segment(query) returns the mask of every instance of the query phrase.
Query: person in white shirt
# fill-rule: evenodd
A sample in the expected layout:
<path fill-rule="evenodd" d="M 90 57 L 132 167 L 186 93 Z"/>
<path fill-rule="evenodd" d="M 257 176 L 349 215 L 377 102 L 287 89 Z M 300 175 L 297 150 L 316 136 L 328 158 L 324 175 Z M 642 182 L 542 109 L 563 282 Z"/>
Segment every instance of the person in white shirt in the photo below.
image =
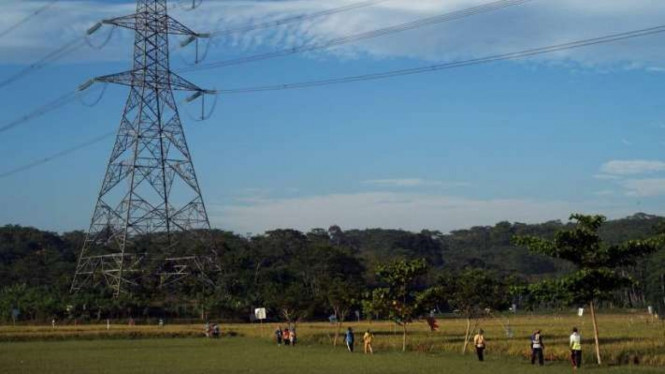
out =
<path fill-rule="evenodd" d="M 537 358 L 540 366 L 544 365 L 544 360 L 543 353 L 544 345 L 542 339 L 541 330 L 536 330 L 531 337 L 531 346 L 532 352 L 531 361 L 532 365 L 535 364 L 536 358 Z"/>

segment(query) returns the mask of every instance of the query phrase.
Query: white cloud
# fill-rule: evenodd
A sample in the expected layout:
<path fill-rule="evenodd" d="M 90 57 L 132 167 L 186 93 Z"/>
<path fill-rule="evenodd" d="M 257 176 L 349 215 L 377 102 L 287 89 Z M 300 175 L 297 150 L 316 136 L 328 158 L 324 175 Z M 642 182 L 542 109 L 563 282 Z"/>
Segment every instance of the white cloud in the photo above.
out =
<path fill-rule="evenodd" d="M 319 54 L 349 57 L 367 54 L 378 58 L 399 56 L 430 60 L 443 61 L 491 55 L 660 25 L 665 17 L 665 8 L 659 0 L 559 0 L 553 1 L 535 0 L 526 4 L 407 32 L 346 45 Z M 380 28 L 487 3 L 491 0 L 392 0 L 373 6 L 273 29 L 232 36 L 219 40 L 220 48 L 209 59 L 218 59 L 228 56 L 229 49 L 236 51 L 250 50 L 256 47 L 283 48 L 309 41 L 319 41 Z M 132 13 L 132 3 L 107 3 L 100 1 L 83 1 L 61 0 L 52 10 L 0 40 L 0 61 L 30 61 L 78 35 L 97 20 Z M 282 1 L 205 1 L 199 9 L 187 12 L 175 9 L 175 16 L 195 30 L 204 31 L 235 26 L 328 9 L 351 3 L 356 0 L 301 1 L 286 0 Z M 540 62 L 577 63 L 587 66 L 620 66 L 632 68 L 642 67 L 656 71 L 664 66 L 665 46 L 657 35 L 602 46 L 565 51 L 533 58 Z M 0 24 L 10 24 L 30 13 L 44 2 L 5 2 L 0 7 Z M 130 50 L 131 32 L 123 32 L 122 43 L 114 43 L 102 52 L 87 53 L 91 58 L 107 60 L 125 58 Z M 79 60 L 82 55 L 71 57 Z"/>
<path fill-rule="evenodd" d="M 456 187 L 467 186 L 470 184 L 463 182 L 447 182 L 423 179 L 421 178 L 400 178 L 396 179 L 380 179 L 368 180 L 361 182 L 364 184 L 380 186 L 405 187 L 439 186 L 444 187 Z"/>
<path fill-rule="evenodd" d="M 416 231 L 427 228 L 447 231 L 477 225 L 491 225 L 503 220 L 535 223 L 553 219 L 566 219 L 573 211 L 597 211 L 588 203 L 575 203 L 563 201 L 542 201 L 527 199 L 473 199 L 462 197 L 431 194 L 399 193 L 393 192 L 367 192 L 363 193 L 339 194 L 291 198 L 268 198 L 255 200 L 251 203 L 220 205 L 212 205 L 210 209 L 211 218 L 215 226 L 240 232 L 252 232 L 256 233 L 277 228 L 294 228 L 305 231 L 317 227 L 328 227 L 333 224 L 337 224 L 344 228 L 366 228 L 370 227 L 399 228 Z"/>
<path fill-rule="evenodd" d="M 626 195 L 634 197 L 649 197 L 665 195 L 665 178 L 651 178 L 647 179 L 630 179 L 626 180 L 621 183 L 626 190 Z"/>
<path fill-rule="evenodd" d="M 603 174 L 597 174 L 593 176 L 595 179 L 606 180 L 617 180 L 621 178 L 621 177 L 615 175 Z"/>
<path fill-rule="evenodd" d="M 615 192 L 611 190 L 602 190 L 594 192 L 594 195 L 602 197 L 612 196 L 615 195 Z"/>
<path fill-rule="evenodd" d="M 376 185 L 385 186 L 410 187 L 417 186 L 421 186 L 427 183 L 425 180 L 417 178 L 403 178 L 401 179 L 384 179 L 368 180 L 361 182 L 364 184 Z"/>
<path fill-rule="evenodd" d="M 605 174 L 600 174 L 609 177 L 620 175 L 635 175 L 665 171 L 665 162 L 652 160 L 614 160 L 605 163 L 601 167 L 601 171 Z"/>

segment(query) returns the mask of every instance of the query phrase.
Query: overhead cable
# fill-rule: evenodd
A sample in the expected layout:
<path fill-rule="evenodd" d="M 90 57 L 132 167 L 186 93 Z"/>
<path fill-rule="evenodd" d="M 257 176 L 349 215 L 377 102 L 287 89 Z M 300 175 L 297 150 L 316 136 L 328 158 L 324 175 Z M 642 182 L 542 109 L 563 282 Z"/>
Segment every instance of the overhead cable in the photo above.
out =
<path fill-rule="evenodd" d="M 213 36 L 219 36 L 239 33 L 243 33 L 256 30 L 274 27 L 296 22 L 300 22 L 311 19 L 328 16 L 335 14 L 370 6 L 389 1 L 392 0 L 370 0 L 366 1 L 362 1 L 339 7 L 311 13 L 288 17 L 276 20 L 242 26 L 234 27 L 215 31 L 210 34 Z"/>
<path fill-rule="evenodd" d="M 69 42 L 54 50 L 39 60 L 25 67 L 18 72 L 0 82 L 0 88 L 2 88 L 43 67 L 84 46 L 86 42 L 84 37 L 79 37 Z"/>
<path fill-rule="evenodd" d="M 388 78 L 463 67 L 501 61 L 519 59 L 549 53 L 601 44 L 657 34 L 665 32 L 665 25 L 604 36 L 542 47 L 472 59 L 425 66 L 352 76 L 290 83 L 231 89 L 217 90 L 222 94 L 234 94 L 267 91 L 272 91 L 322 86 Z"/>
<path fill-rule="evenodd" d="M 60 96 L 57 98 L 22 116 L 11 121 L 3 125 L 0 125 L 0 133 L 4 132 L 22 124 L 50 112 L 63 106 L 75 100 L 79 93 L 78 91 L 73 91 Z"/>
<path fill-rule="evenodd" d="M 41 13 L 45 11 L 54 5 L 58 0 L 50 0 L 44 5 L 37 9 L 18 21 L 10 26 L 6 29 L 0 32 L 0 38 L 1 38 L 10 33 Z"/>
<path fill-rule="evenodd" d="M 447 69 L 459 68 L 493 62 L 519 59 L 549 53 L 585 47 L 657 34 L 665 32 L 665 25 L 620 33 L 554 45 L 515 52 L 461 61 L 384 72 L 320 80 L 242 88 L 221 90 L 216 91 L 221 94 L 234 94 L 304 88 L 356 82 L 361 81 L 372 80 L 423 73 Z M 41 109 L 19 119 L 26 121 L 39 115 L 34 113 L 46 113 Z M 0 128 L 0 132 L 5 131 L 9 125 L 14 126 L 19 125 L 11 123 Z M 74 150 L 70 149 L 60 152 L 67 154 L 82 147 L 74 147 Z M 27 165 L 15 169 L 0 176 L 4 176 L 8 173 L 15 174 L 17 169 L 25 168 Z M 72 99 L 77 96 L 75 91 L 73 95 Z M 99 137 L 109 136 L 108 133 Z M 67 95 L 58 99 L 63 100 Z"/>
<path fill-rule="evenodd" d="M 15 168 L 2 173 L 0 173 L 0 178 L 8 177 L 13 175 L 33 168 L 70 154 L 87 147 L 100 142 L 114 135 L 116 131 L 112 131 L 86 141 L 82 143 L 76 145 L 72 147 L 35 161 L 29 163 Z"/>
<path fill-rule="evenodd" d="M 370 31 L 341 37 L 318 43 L 308 44 L 276 51 L 255 55 L 197 65 L 179 70 L 179 72 L 187 72 L 214 69 L 227 66 L 236 65 L 280 57 L 329 48 L 358 41 L 411 30 L 426 26 L 455 20 L 483 13 L 523 4 L 534 0 L 499 0 L 493 2 L 443 14 Z"/>

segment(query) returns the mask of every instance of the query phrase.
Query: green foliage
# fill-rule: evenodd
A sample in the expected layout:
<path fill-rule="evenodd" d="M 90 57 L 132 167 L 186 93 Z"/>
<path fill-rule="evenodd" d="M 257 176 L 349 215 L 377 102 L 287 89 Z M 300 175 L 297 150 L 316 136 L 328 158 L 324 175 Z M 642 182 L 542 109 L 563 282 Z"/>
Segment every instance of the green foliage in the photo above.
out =
<path fill-rule="evenodd" d="M 131 296 L 121 300 L 111 300 L 111 295 L 102 288 L 70 296 L 69 287 L 85 233 L 78 231 L 61 234 L 42 231 L 33 228 L 9 225 L 0 228 L 0 287 L 25 287 L 21 297 L 31 298 L 30 307 L 21 307 L 21 319 L 50 319 L 52 313 L 61 318 L 95 319 L 151 316 L 189 318 L 207 315 L 212 318 L 246 319 L 254 307 L 267 306 L 270 318 L 278 318 L 284 309 L 298 318 L 324 319 L 333 312 L 341 321 L 362 304 L 366 315 L 371 313 L 387 316 L 389 311 L 371 303 L 373 299 L 381 299 L 383 291 L 372 291 L 387 286 L 373 270 L 393 260 L 424 261 L 432 271 L 420 277 L 415 287 L 418 292 L 417 304 L 434 304 L 445 310 L 448 303 L 434 296 L 433 290 L 422 292 L 437 284 L 436 275 L 442 273 L 461 273 L 467 269 L 481 269 L 494 276 L 507 279 L 512 276 L 510 295 L 518 302 L 537 307 L 555 307 L 578 301 L 546 290 L 526 292 L 525 282 L 533 283 L 546 278 L 557 278 L 578 269 L 566 257 L 575 253 L 551 257 L 511 243 L 512 236 L 538 237 L 553 241 L 560 230 L 575 228 L 570 224 L 552 221 L 534 225 L 500 222 L 493 226 L 474 227 L 445 234 L 435 231 L 414 232 L 376 229 L 344 231 L 338 226 L 302 233 L 295 230 L 275 230 L 251 237 L 218 230 L 209 232 L 217 244 L 220 271 L 212 275 L 216 287 L 203 286 L 192 278 L 177 286 L 153 289 L 160 282 L 157 276 L 151 277 L 149 286 L 132 290 Z M 657 232 L 655 227 L 663 218 L 638 214 L 627 218 L 603 223 L 596 233 L 606 244 L 584 261 L 620 267 L 619 274 L 635 281 L 625 293 L 609 292 L 607 296 L 622 305 L 643 307 L 647 304 L 665 308 L 665 255 L 664 249 L 642 259 L 626 255 L 627 251 L 649 252 L 651 244 L 648 239 Z M 155 254 L 156 259 L 188 253 L 205 253 L 208 249 L 185 237 L 180 239 L 184 246 L 161 252 L 162 236 L 156 235 L 136 238 L 137 252 L 147 251 Z M 13 301 L 6 293 L 0 295 L 0 320 L 10 321 Z M 585 274 L 585 283 L 592 277 L 602 283 L 611 283 L 606 274 Z"/>
<path fill-rule="evenodd" d="M 636 265 L 639 259 L 653 252 L 663 244 L 663 235 L 641 240 L 631 240 L 617 244 L 606 244 L 599 235 L 599 230 L 606 221 L 605 216 L 573 214 L 569 218 L 577 222 L 573 229 L 557 232 L 553 240 L 525 236 L 521 237 L 515 237 L 516 244 L 526 246 L 532 251 L 569 261 L 576 266 L 577 270 L 560 278 L 557 282 L 547 284 L 546 288 L 554 288 L 554 292 L 566 295 L 565 300 L 581 304 L 589 303 L 594 329 L 594 336 L 597 362 L 601 365 L 601 359 L 598 329 L 595 313 L 595 301 L 611 297 L 615 291 L 634 285 L 635 281 L 621 268 Z"/>
<path fill-rule="evenodd" d="M 387 311 L 390 319 L 394 320 L 401 324 L 409 323 L 413 318 L 422 313 L 424 305 L 418 303 L 423 299 L 421 296 L 422 289 L 418 287 L 419 278 L 425 275 L 428 270 L 428 265 L 424 259 L 410 261 L 399 260 L 377 267 L 376 275 L 379 281 L 382 282 L 383 286 L 374 290 L 372 294 L 372 298 L 375 310 Z"/>
<path fill-rule="evenodd" d="M 458 273 L 448 273 L 441 276 L 437 282 L 437 295 L 439 303 L 447 303 L 450 308 L 456 310 L 462 315 L 467 318 L 473 318 L 478 317 L 484 314 L 486 310 L 505 310 L 510 304 L 509 284 L 500 277 L 494 272 L 481 269 L 468 268 Z"/>
<path fill-rule="evenodd" d="M 532 236 L 515 236 L 514 241 L 517 245 L 526 246 L 530 251 L 571 262 L 577 270 L 562 277 L 556 282 L 550 282 L 532 287 L 532 297 L 536 299 L 543 296 L 549 299 L 548 292 L 558 295 L 562 299 L 574 303 L 586 303 L 596 300 L 611 298 L 614 291 L 634 284 L 634 280 L 624 272 L 619 271 L 623 268 L 636 265 L 639 259 L 655 251 L 662 244 L 662 237 L 657 237 L 640 240 L 631 240 L 616 244 L 607 244 L 599 235 L 600 228 L 606 221 L 605 216 L 573 214 L 570 219 L 576 221 L 575 227 L 569 230 L 561 230 L 556 233 L 554 239 L 550 240 Z M 551 300 L 542 299 L 538 301 L 546 303 Z M 563 292 L 568 297 L 561 297 Z"/>

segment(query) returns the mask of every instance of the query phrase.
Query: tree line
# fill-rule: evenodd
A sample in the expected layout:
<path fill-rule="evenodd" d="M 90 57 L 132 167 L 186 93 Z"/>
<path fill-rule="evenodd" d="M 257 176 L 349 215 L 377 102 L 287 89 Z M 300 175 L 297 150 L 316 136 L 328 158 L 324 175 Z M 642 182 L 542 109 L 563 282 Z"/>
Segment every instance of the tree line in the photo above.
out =
<path fill-rule="evenodd" d="M 638 214 L 624 219 L 606 222 L 602 219 L 585 226 L 579 221 L 565 223 L 554 221 L 534 225 L 504 222 L 444 233 L 428 230 L 417 232 L 379 229 L 343 230 L 337 226 L 303 232 L 287 229 L 269 231 L 259 235 L 243 235 L 217 230 L 210 232 L 218 250 L 219 272 L 212 274 L 214 286 L 202 285 L 192 281 L 174 288 L 137 289 L 114 300 L 105 288 L 70 295 L 69 288 L 85 233 L 78 231 L 61 234 L 8 224 L 0 229 L 0 320 L 41 321 L 52 319 L 98 320 L 108 318 L 223 318 L 229 320 L 247 320 L 255 307 L 267 307 L 271 318 L 287 320 L 323 320 L 334 314 L 339 322 L 355 316 L 356 310 L 365 318 L 389 318 L 401 323 L 405 332 L 410 319 L 431 312 L 455 312 L 471 321 L 487 310 L 504 310 L 514 305 L 519 309 L 540 310 L 587 304 L 589 297 L 607 307 L 645 308 L 649 304 L 662 311 L 665 306 L 665 249 L 654 248 L 626 261 L 608 262 L 605 270 L 581 273 L 585 266 L 603 264 L 602 260 L 591 255 L 582 260 L 567 252 L 556 252 L 560 233 L 583 229 L 594 233 L 606 244 L 590 246 L 591 250 L 647 240 L 662 232 L 663 218 Z M 576 281 L 617 285 L 610 290 L 598 290 L 593 287 L 576 290 Z M 149 250 L 150 240 L 141 245 Z"/>

